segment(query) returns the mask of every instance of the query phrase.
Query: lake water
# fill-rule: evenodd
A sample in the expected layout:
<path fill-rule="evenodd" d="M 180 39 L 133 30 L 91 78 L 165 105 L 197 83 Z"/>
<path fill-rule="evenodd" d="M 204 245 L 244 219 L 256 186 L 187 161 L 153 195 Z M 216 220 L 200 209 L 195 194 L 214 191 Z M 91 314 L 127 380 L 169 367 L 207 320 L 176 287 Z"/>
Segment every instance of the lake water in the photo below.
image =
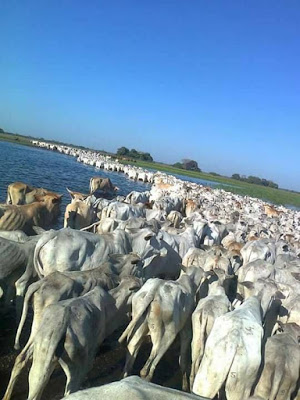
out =
<path fill-rule="evenodd" d="M 70 197 L 66 189 L 67 186 L 71 190 L 88 193 L 89 189 L 89 181 L 91 177 L 96 175 L 110 178 L 113 183 L 120 188 L 118 194 L 122 195 L 126 195 L 133 190 L 141 192 L 145 190 L 149 190 L 151 185 L 140 182 L 135 182 L 129 179 L 122 173 L 100 170 L 90 166 L 78 163 L 74 157 L 55 152 L 33 147 L 29 147 L 0 141 L 0 203 L 6 202 L 6 193 L 8 184 L 17 181 L 21 181 L 37 187 L 43 187 L 54 191 L 63 195 L 62 202 L 62 214 L 57 226 L 62 226 L 63 222 L 63 213 L 67 204 L 70 202 Z M 189 177 L 181 175 L 174 175 L 181 179 L 208 186 L 215 187 L 219 183 L 206 180 Z M 286 205 L 289 208 L 300 211 L 297 207 Z"/>
<path fill-rule="evenodd" d="M 59 153 L 42 149 L 24 146 L 0 141 L 0 204 L 6 201 L 7 186 L 11 183 L 17 181 L 21 181 L 37 187 L 41 187 L 52 190 L 63 195 L 61 208 L 62 214 L 58 223 L 60 227 L 63 225 L 63 214 L 66 206 L 70 201 L 70 196 L 66 190 L 67 187 L 72 190 L 87 193 L 89 192 L 89 181 L 92 176 L 100 176 L 110 178 L 113 183 L 121 189 L 117 193 L 121 195 L 126 195 L 133 190 L 141 192 L 150 189 L 150 185 L 142 182 L 135 182 L 129 179 L 122 173 L 101 170 L 77 162 L 76 158 Z"/>

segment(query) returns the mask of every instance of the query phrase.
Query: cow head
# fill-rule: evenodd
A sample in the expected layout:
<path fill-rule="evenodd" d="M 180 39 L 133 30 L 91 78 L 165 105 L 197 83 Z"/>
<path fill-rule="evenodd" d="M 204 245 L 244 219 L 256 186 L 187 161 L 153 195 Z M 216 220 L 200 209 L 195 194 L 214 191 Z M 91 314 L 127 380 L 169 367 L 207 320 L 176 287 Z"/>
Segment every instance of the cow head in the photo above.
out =
<path fill-rule="evenodd" d="M 71 191 L 70 189 L 66 188 L 67 192 L 70 194 L 72 201 L 72 202 L 79 201 L 85 201 L 89 195 L 87 194 L 79 193 L 81 192 Z"/>

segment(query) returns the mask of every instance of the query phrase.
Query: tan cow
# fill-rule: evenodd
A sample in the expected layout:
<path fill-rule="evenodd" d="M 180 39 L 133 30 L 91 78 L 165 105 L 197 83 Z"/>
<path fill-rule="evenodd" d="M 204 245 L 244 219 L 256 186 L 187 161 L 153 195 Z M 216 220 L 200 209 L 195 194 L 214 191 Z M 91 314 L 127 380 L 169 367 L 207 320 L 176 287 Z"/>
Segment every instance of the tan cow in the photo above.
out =
<path fill-rule="evenodd" d="M 66 188 L 71 197 L 71 201 L 72 203 L 78 201 L 85 201 L 89 195 L 90 194 L 84 194 L 80 192 L 74 191 L 69 190 L 71 189 Z"/>
<path fill-rule="evenodd" d="M 61 202 L 61 195 L 53 194 L 47 194 L 41 197 L 36 196 L 36 200 L 33 204 L 19 205 L 14 205 L 0 204 L 0 230 L 14 231 L 15 230 L 22 230 L 26 232 L 32 233 L 32 226 L 38 226 L 44 228 L 49 228 L 58 216 L 60 211 L 59 207 Z"/>
<path fill-rule="evenodd" d="M 186 199 L 185 209 L 185 213 L 187 217 L 191 216 L 192 213 L 196 211 L 199 207 L 197 203 L 193 200 L 192 199 L 188 199 L 187 201 Z"/>
<path fill-rule="evenodd" d="M 8 186 L 7 193 L 7 197 L 6 204 L 19 205 L 30 204 L 36 201 L 36 196 L 44 196 L 48 194 L 54 195 L 55 193 L 42 188 L 35 188 L 25 183 L 21 182 L 14 182 Z"/>
<path fill-rule="evenodd" d="M 64 228 L 69 227 L 73 229 L 81 229 L 90 226 L 94 221 L 96 217 L 96 212 L 93 206 L 93 200 L 94 196 L 86 195 L 79 192 L 73 192 L 67 188 L 67 190 L 71 196 L 71 203 L 67 205 L 64 216 Z"/>
<path fill-rule="evenodd" d="M 264 206 L 265 214 L 267 214 L 268 217 L 278 217 L 284 212 L 276 210 L 274 206 L 269 205 L 265 204 Z"/>
<path fill-rule="evenodd" d="M 101 190 L 105 192 L 103 193 L 111 193 L 120 189 L 116 186 L 114 186 L 109 178 L 97 177 L 92 177 L 90 180 L 90 192 L 91 194 L 97 191 L 97 190 Z"/>

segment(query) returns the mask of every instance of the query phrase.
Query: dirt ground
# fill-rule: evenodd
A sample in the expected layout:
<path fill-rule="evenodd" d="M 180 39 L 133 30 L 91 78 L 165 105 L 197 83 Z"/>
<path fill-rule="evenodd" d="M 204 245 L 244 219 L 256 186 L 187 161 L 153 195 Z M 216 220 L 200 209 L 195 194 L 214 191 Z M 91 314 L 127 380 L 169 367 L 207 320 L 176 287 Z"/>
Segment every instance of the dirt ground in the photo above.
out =
<path fill-rule="evenodd" d="M 92 369 L 83 383 L 82 388 L 98 386 L 121 379 L 122 372 L 125 361 L 125 347 L 120 345 L 117 341 L 123 330 L 120 329 L 103 342 L 99 350 Z M 15 317 L 13 312 L 4 316 L 0 316 L 0 397 L 2 398 L 9 380 L 14 361 L 18 353 L 13 347 L 16 329 Z M 153 382 L 161 385 L 179 389 L 181 388 L 181 375 L 178 363 L 179 347 L 179 340 L 175 342 L 158 365 L 155 372 Z M 53 373 L 51 378 L 43 393 L 41 400 L 57 400 L 62 398 L 63 396 L 66 379 L 62 369 L 58 366 Z M 19 400 L 23 400 L 27 399 L 28 389 L 28 375 L 30 364 L 28 367 L 21 375 L 14 389 L 12 399 Z M 146 360 L 151 350 L 151 344 L 148 342 L 143 345 L 140 352 L 133 369 L 133 374 L 138 375 Z M 25 344 L 29 335 L 31 321 L 28 319 L 21 340 L 21 346 Z"/>

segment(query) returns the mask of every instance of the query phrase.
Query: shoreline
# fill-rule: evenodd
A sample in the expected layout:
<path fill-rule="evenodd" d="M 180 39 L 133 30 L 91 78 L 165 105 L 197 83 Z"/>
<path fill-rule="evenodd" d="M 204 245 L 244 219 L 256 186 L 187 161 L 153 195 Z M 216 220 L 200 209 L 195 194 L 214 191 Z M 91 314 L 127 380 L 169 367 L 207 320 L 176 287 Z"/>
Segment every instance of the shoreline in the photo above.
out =
<path fill-rule="evenodd" d="M 283 189 L 275 189 L 262 186 L 234 180 L 233 179 L 221 176 L 216 176 L 202 172 L 186 171 L 187 170 L 177 168 L 170 165 L 153 162 L 147 162 L 136 160 L 120 160 L 119 162 L 124 165 L 129 165 L 145 169 L 149 168 L 174 175 L 179 175 L 196 179 L 208 181 L 217 184 L 212 188 L 217 189 L 222 189 L 229 192 L 243 196 L 248 196 L 268 201 L 276 205 L 291 206 L 300 209 L 300 193 Z M 44 147 L 37 146 L 31 142 L 32 140 L 38 142 L 38 140 L 33 138 L 25 137 L 21 135 L 11 136 L 11 134 L 0 133 L 0 141 L 48 150 L 52 150 Z M 77 149 L 84 152 L 96 153 L 96 150 L 93 150 L 81 147 L 72 146 L 57 142 L 52 141 L 50 142 L 44 142 L 50 145 Z M 104 154 L 104 152 L 99 151 L 100 154 Z M 116 155 L 112 155 L 112 157 L 117 157 Z M 105 153 L 108 155 L 111 153 Z"/>

